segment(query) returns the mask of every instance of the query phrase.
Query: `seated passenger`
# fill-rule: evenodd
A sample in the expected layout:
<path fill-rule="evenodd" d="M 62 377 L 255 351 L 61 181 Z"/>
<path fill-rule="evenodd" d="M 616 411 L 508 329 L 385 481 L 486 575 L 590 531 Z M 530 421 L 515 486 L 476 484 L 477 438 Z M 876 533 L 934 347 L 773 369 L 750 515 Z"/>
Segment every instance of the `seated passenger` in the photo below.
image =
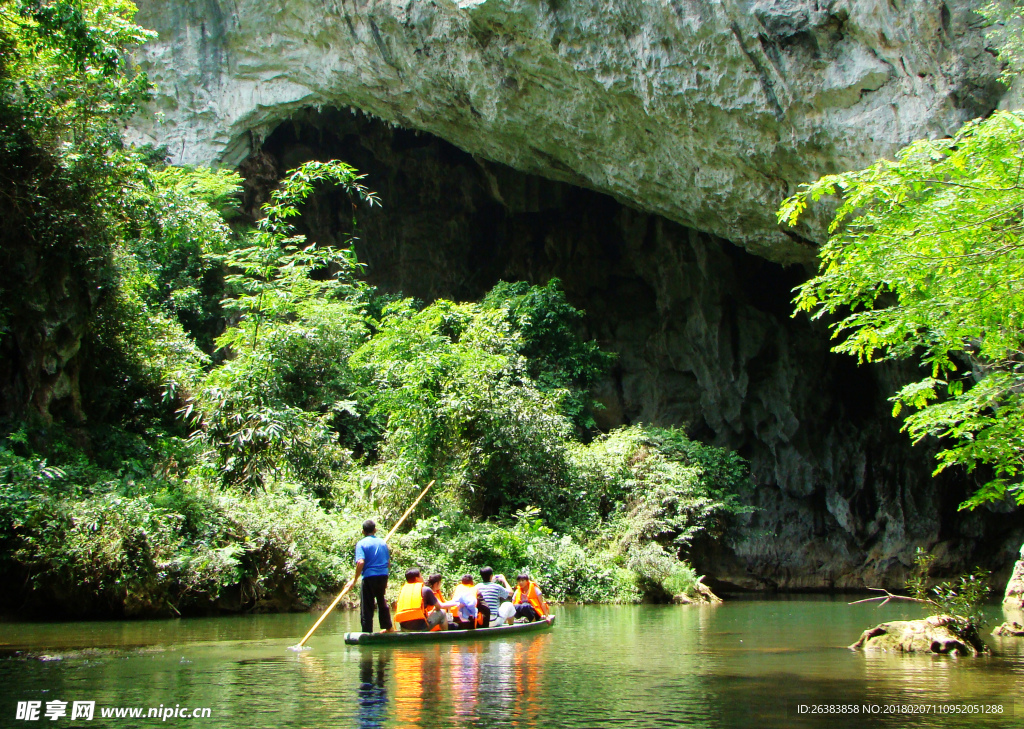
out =
<path fill-rule="evenodd" d="M 508 606 L 506 613 L 512 606 L 508 601 L 512 595 L 512 589 L 504 576 L 499 574 L 495 577 L 492 567 L 485 567 L 480 570 L 482 582 L 476 585 L 477 593 L 481 600 L 488 607 L 491 618 L 490 626 L 505 622 L 505 618 L 500 613 L 500 609 L 503 604 Z"/>
<path fill-rule="evenodd" d="M 458 607 L 452 611 L 455 626 L 462 629 L 474 629 L 481 626 L 486 627 L 490 620 L 490 609 L 481 601 L 471 575 L 467 574 L 461 578 L 461 584 L 457 585 L 451 599 L 458 603 Z"/>
<path fill-rule="evenodd" d="M 512 602 L 515 608 L 515 618 L 524 618 L 532 623 L 550 613 L 550 608 L 544 599 L 537 585 L 525 574 L 520 574 L 517 578 L 517 588 L 513 596 Z"/>
<path fill-rule="evenodd" d="M 445 602 L 442 592 L 442 574 L 432 574 L 427 578 L 426 585 L 430 590 L 433 596 L 433 602 L 424 590 L 424 599 L 428 625 L 432 626 L 430 630 L 447 630 L 449 625 L 449 614 L 448 609 L 455 606 L 455 603 Z"/>
<path fill-rule="evenodd" d="M 424 584 L 419 569 L 413 568 L 406 571 L 406 583 L 402 588 L 398 599 L 395 618 L 403 631 L 447 630 L 447 615 L 445 609 L 457 606 L 452 602 L 444 603 L 439 600 L 437 594 L 429 584 Z M 431 575 L 430 580 L 439 587 L 441 579 L 440 575 Z"/>

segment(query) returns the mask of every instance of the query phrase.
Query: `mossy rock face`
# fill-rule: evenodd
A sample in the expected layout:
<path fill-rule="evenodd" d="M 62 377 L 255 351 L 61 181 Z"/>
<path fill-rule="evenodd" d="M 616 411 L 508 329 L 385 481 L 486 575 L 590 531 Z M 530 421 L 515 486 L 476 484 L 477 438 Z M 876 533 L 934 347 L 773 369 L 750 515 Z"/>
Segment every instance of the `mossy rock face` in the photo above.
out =
<path fill-rule="evenodd" d="M 980 640 L 974 631 L 966 630 L 962 621 L 950 615 L 936 615 L 919 620 L 887 622 L 863 632 L 858 641 L 849 647 L 852 649 L 879 652 L 926 653 L 955 656 L 975 656 L 989 653 L 988 649 Z"/>

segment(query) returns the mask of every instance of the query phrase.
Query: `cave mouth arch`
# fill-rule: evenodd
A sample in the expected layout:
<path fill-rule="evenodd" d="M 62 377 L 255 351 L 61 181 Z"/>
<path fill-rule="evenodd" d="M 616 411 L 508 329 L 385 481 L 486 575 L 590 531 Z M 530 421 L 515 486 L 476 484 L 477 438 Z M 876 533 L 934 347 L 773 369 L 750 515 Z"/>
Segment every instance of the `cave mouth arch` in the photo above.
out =
<path fill-rule="evenodd" d="M 522 280 L 538 285 L 558 276 L 570 302 L 586 312 L 584 335 L 619 355 L 616 366 L 594 394 L 605 406 L 598 423 L 603 429 L 634 422 L 684 426 L 692 437 L 736 450 L 749 461 L 757 487 L 750 501 L 759 509 L 721 551 L 697 557 L 697 568 L 739 587 L 834 588 L 900 584 L 911 544 L 950 541 L 953 562 L 974 554 L 981 515 L 962 516 L 949 507 L 963 501 L 965 483 L 931 479 L 931 452 L 911 446 L 890 415 L 886 397 L 900 377 L 898 370 L 855 366 L 849 358 L 831 354 L 827 328 L 790 315 L 792 290 L 808 273 L 761 259 L 724 240 L 635 209 L 599 192 L 518 171 L 474 156 L 433 135 L 400 128 L 356 110 L 302 109 L 272 130 L 238 167 L 244 179 L 244 208 L 253 218 L 285 172 L 308 160 L 340 159 L 366 175 L 365 184 L 380 196 L 382 207 L 354 206 L 342 191 L 327 189 L 312 195 L 303 212 L 302 231 L 321 244 L 343 245 L 352 234 L 369 283 L 385 291 L 422 299 L 478 300 L 499 280 Z"/>
<path fill-rule="evenodd" d="M 431 134 L 403 129 L 356 110 L 304 109 L 278 125 L 238 167 L 245 180 L 245 209 L 254 218 L 273 186 L 289 170 L 309 160 L 339 159 L 354 166 L 383 201 L 380 208 L 355 207 L 341 190 L 325 190 L 314 195 L 304 210 L 303 232 L 322 244 L 341 245 L 352 235 L 368 281 L 383 290 L 422 299 L 478 300 L 499 280 L 522 280 L 538 285 L 558 276 L 570 301 L 587 313 L 585 334 L 620 355 L 620 365 L 608 392 L 622 401 L 610 404 L 606 426 L 635 421 L 688 426 L 697 437 L 721 441 L 721 428 L 708 425 L 694 392 L 679 393 L 698 385 L 693 351 L 677 358 L 674 341 L 692 338 L 697 328 L 712 339 L 709 355 L 723 360 L 712 365 L 744 381 L 764 381 L 780 353 L 778 342 L 764 342 L 752 349 L 739 319 L 766 319 L 765 326 L 790 329 L 790 291 L 806 273 L 799 267 L 786 268 L 755 256 L 730 243 L 630 207 L 605 194 L 523 172 L 476 157 Z M 623 392 L 623 381 L 648 380 L 641 393 Z M 744 440 L 729 432 L 727 445 L 743 449 Z M 869 400 L 860 389 L 855 408 Z M 736 355 L 755 366 L 748 373 Z"/>

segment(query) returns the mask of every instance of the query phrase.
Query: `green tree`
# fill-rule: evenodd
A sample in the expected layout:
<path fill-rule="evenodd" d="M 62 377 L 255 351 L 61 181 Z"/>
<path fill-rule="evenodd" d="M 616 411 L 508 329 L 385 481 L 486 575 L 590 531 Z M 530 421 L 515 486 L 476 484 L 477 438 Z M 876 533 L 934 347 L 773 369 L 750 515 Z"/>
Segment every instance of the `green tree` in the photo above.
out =
<path fill-rule="evenodd" d="M 215 339 L 223 325 L 223 311 L 220 303 L 224 295 L 223 269 L 216 257 L 238 246 L 239 236 L 227 221 L 237 219 L 237 204 L 242 180 L 236 171 L 169 166 L 156 169 L 146 169 L 142 182 L 137 189 L 131 212 L 137 228 L 129 233 L 126 247 L 138 264 L 140 295 L 150 309 L 178 321 L 204 352 L 213 353 Z"/>
<path fill-rule="evenodd" d="M 562 410 L 580 429 L 587 430 L 596 427 L 592 413 L 594 406 L 589 389 L 608 369 L 615 360 L 615 354 L 601 351 L 596 341 L 582 339 L 579 335 L 584 319 L 583 313 L 567 302 L 559 280 L 553 277 L 545 286 L 531 286 L 525 282 L 499 282 L 484 298 L 482 306 L 487 309 L 503 309 L 513 332 L 517 334 L 517 351 L 527 359 L 527 373 L 543 392 L 560 391 L 562 399 Z"/>
<path fill-rule="evenodd" d="M 122 148 L 121 126 L 150 91 L 147 76 L 138 72 L 127 51 L 156 36 L 132 22 L 137 7 L 127 0 L 0 0 L 0 35 L 3 39 L 3 61 L 0 90 L 5 103 L 21 112 L 23 125 L 40 145 L 59 155 L 63 166 L 82 169 L 100 177 L 113 170 L 119 160 L 110 153 Z"/>
<path fill-rule="evenodd" d="M 120 399 L 115 390 L 101 394 L 105 374 L 118 369 L 113 343 L 100 340 L 109 330 L 99 320 L 121 308 L 118 248 L 128 221 L 124 204 L 138 183 L 140 164 L 121 142 L 121 129 L 149 88 L 146 76 L 137 72 L 128 51 L 153 35 L 131 22 L 136 8 L 123 0 L 0 0 L 0 170 L 0 337 L 0 416 L 85 419 L 90 394 Z M 98 386 L 78 389 L 79 374 Z M 41 376 L 43 358 L 50 377 Z"/>
<path fill-rule="evenodd" d="M 797 289 L 796 310 L 811 312 L 813 317 L 834 316 L 833 336 L 840 340 L 833 350 L 856 356 L 860 362 L 910 359 L 923 363 L 923 377 L 903 387 L 892 398 L 894 416 L 908 410 L 903 427 L 916 442 L 935 435 L 941 442 L 936 473 L 955 465 L 971 471 L 984 464 L 993 475 L 963 506 L 969 508 L 1009 496 L 1024 504 L 1024 285 L 1024 112 L 996 112 L 987 118 L 966 123 L 953 138 L 917 142 L 863 170 L 827 176 L 804 186 L 784 202 L 778 214 L 780 223 L 795 225 L 809 204 L 829 195 L 839 198 L 828 241 L 820 251 L 821 271 Z M 981 11 L 995 27 L 990 36 L 1001 41 L 1008 82 L 1020 73 L 1022 62 L 1022 14 L 1018 3 L 994 0 Z"/>
<path fill-rule="evenodd" d="M 306 242 L 304 236 L 296 235 L 291 220 L 299 215 L 299 206 L 319 183 L 334 183 L 373 206 L 378 198 L 361 184 L 362 176 L 344 162 L 308 162 L 290 173 L 263 209 L 264 215 L 247 244 L 211 258 L 226 266 L 225 282 L 230 294 L 221 305 L 240 319 L 217 339 L 217 345 L 231 354 L 228 361 L 206 374 L 197 394 L 182 410 L 195 426 L 194 442 L 206 444 L 207 465 L 223 483 L 250 492 L 264 489 L 268 479 L 291 474 L 319 496 L 326 496 L 336 468 L 346 461 L 331 425 L 339 411 L 353 411 L 354 403 L 343 399 L 349 389 L 347 358 L 367 333 L 357 306 L 350 302 L 361 288 L 354 278 L 359 265 L 350 249 L 326 249 Z"/>
<path fill-rule="evenodd" d="M 441 485 L 434 493 L 446 493 L 461 506 L 486 513 L 495 513 L 534 503 L 549 508 L 551 517 L 565 513 L 573 504 L 559 504 L 564 445 L 572 428 L 559 410 L 564 391 L 541 392 L 527 373 L 528 363 L 518 352 L 521 336 L 512 330 L 506 310 L 440 300 L 419 311 L 406 299 L 386 306 L 376 334 L 354 354 L 350 362 L 363 381 L 362 399 L 387 427 L 375 482 L 396 507 L 407 495 L 394 489 L 396 484 L 420 483 L 435 478 Z"/>
<path fill-rule="evenodd" d="M 379 204 L 379 199 L 360 182 L 364 177 L 347 164 L 338 161 L 320 162 L 307 162 L 291 172 L 262 208 L 264 214 L 248 246 L 238 248 L 219 258 L 230 272 L 225 280 L 235 291 L 223 303 L 225 309 L 240 314 L 247 325 L 229 329 L 218 343 L 221 347 L 256 349 L 261 325 L 269 318 L 283 320 L 293 314 L 298 303 L 336 293 L 340 286 L 355 290 L 354 274 L 360 268 L 353 249 L 322 248 L 315 244 L 305 245 L 305 236 L 296 234 L 291 220 L 300 215 L 299 207 L 312 192 L 317 184 L 328 183 L 339 185 L 352 196 L 371 205 Z M 326 275 L 313 275 L 321 270 Z"/>
<path fill-rule="evenodd" d="M 1021 388 L 1024 383 L 1024 246 L 1021 218 L 1024 202 L 1024 113 L 996 112 L 992 117 L 965 125 L 952 139 L 918 141 L 897 154 L 895 161 L 882 160 L 865 170 L 823 177 L 784 202 L 779 220 L 794 224 L 810 201 L 837 194 L 841 196 L 828 243 L 821 249 L 822 271 L 798 288 L 797 309 L 818 316 L 839 314 L 832 327 L 839 342 L 833 350 L 856 356 L 860 362 L 916 358 L 925 364 L 924 376 L 893 395 L 894 414 L 910 408 L 904 427 L 916 442 L 931 434 L 943 438 L 937 471 L 956 464 L 971 469 L 987 463 L 996 476 L 972 497 L 968 505 L 1001 498 L 1010 490 L 1024 504 L 1024 493 L 1018 487 L 1024 461 L 1024 415 Z"/>

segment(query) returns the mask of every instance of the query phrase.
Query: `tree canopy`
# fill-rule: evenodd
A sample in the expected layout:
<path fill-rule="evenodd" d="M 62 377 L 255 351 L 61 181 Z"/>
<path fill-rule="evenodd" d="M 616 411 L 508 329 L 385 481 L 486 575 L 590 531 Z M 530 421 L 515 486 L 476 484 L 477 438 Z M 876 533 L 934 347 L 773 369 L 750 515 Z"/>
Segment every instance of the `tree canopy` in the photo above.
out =
<path fill-rule="evenodd" d="M 916 442 L 930 435 L 941 438 L 936 473 L 954 465 L 971 471 L 984 464 L 993 475 L 963 506 L 970 507 L 1009 496 L 1024 504 L 1024 302 L 1024 112 L 997 111 L 987 118 L 969 122 L 951 138 L 917 142 L 863 170 L 827 176 L 806 185 L 782 204 L 779 222 L 794 225 L 810 204 L 830 195 L 840 198 L 827 241 L 820 251 L 820 272 L 797 289 L 796 308 L 817 317 L 839 317 L 831 326 L 839 342 L 833 350 L 856 356 L 860 362 L 911 359 L 923 363 L 922 376 L 892 395 L 894 416 L 910 410 L 902 426 Z M 1006 40 L 1004 53 L 1011 77 L 1019 67 L 1021 11 L 1005 3 L 993 3 L 984 10 Z"/>

